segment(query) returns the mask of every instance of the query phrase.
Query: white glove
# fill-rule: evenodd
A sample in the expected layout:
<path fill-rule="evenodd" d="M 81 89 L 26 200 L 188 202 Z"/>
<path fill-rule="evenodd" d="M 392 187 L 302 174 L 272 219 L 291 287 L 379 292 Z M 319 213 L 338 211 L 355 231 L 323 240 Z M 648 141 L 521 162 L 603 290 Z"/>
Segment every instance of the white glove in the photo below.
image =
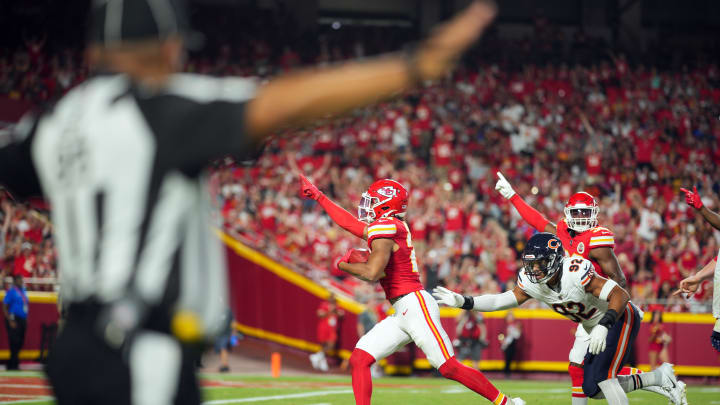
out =
<path fill-rule="evenodd" d="M 598 354 L 605 350 L 606 346 L 606 341 L 608 330 L 605 326 L 601 325 L 596 325 L 592 330 L 590 334 L 589 352 L 594 355 Z"/>
<path fill-rule="evenodd" d="M 498 179 L 495 188 L 505 199 L 509 199 L 517 193 L 513 189 L 511 185 L 502 174 L 499 170 L 497 173 Z"/>
<path fill-rule="evenodd" d="M 463 296 L 445 288 L 440 286 L 433 288 L 432 295 L 436 298 L 438 302 L 446 305 L 452 307 L 461 307 L 464 303 L 464 298 Z"/>

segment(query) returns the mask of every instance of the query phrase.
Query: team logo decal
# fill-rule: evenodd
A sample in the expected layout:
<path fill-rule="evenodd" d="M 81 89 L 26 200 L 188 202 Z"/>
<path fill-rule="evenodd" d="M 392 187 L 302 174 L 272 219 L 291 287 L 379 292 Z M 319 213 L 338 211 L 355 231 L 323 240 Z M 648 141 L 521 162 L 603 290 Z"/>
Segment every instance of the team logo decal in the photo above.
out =
<path fill-rule="evenodd" d="M 579 254 L 583 254 L 585 249 L 584 243 L 582 242 L 580 242 L 577 247 L 577 251 Z"/>
<path fill-rule="evenodd" d="M 548 242 L 548 248 L 555 250 L 557 250 L 559 247 L 559 241 L 556 239 L 550 239 Z"/>
<path fill-rule="evenodd" d="M 388 197 L 394 197 L 397 195 L 397 191 L 394 187 L 390 186 L 386 186 L 377 190 L 377 193 L 383 196 Z"/>

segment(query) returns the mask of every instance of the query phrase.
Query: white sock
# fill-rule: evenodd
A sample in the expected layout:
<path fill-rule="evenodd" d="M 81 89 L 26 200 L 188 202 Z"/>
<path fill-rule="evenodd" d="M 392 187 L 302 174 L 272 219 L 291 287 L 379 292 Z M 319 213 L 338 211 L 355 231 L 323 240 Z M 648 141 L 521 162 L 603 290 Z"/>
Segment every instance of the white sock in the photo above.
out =
<path fill-rule="evenodd" d="M 659 386 L 662 380 L 661 375 L 654 371 L 639 374 L 616 376 L 624 392 L 630 392 L 652 386 Z"/>
<path fill-rule="evenodd" d="M 621 386 L 617 378 L 612 378 L 598 383 L 598 385 L 602 391 L 609 405 L 629 405 L 629 401 L 627 396 L 625 392 Z"/>
<path fill-rule="evenodd" d="M 718 319 L 717 319 L 715 323 L 713 331 L 720 332 L 720 318 Z"/>
<path fill-rule="evenodd" d="M 572 397 L 572 405 L 587 405 L 588 403 L 588 398 L 586 397 Z"/>

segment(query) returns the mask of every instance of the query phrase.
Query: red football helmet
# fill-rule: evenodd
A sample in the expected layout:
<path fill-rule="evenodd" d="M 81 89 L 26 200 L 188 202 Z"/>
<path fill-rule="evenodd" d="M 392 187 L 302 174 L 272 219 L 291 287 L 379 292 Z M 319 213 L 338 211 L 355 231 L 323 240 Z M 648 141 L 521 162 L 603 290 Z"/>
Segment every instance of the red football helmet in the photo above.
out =
<path fill-rule="evenodd" d="M 401 184 L 396 181 L 389 179 L 383 179 L 375 182 L 371 185 L 367 191 L 362 194 L 362 198 L 358 210 L 358 218 L 362 221 L 371 222 L 380 218 L 385 218 L 393 215 L 403 217 L 407 209 L 408 197 L 408 192 Z"/>
<path fill-rule="evenodd" d="M 585 192 L 578 192 L 571 196 L 564 209 L 565 220 L 569 228 L 576 232 L 583 232 L 598 225 L 597 217 L 599 212 L 599 207 L 593 196 Z"/>

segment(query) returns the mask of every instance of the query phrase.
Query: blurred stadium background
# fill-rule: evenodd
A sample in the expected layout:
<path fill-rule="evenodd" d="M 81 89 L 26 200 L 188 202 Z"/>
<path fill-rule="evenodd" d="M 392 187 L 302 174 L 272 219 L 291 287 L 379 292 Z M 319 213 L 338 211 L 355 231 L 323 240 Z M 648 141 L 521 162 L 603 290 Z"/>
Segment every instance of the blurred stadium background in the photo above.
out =
<path fill-rule="evenodd" d="M 718 379 L 720 360 L 706 342 L 713 318 L 709 313 L 712 290 L 707 283 L 689 300 L 669 295 L 680 281 L 716 256 L 720 235 L 684 204 L 678 189 L 696 184 L 709 208 L 720 209 L 720 2 L 664 0 L 501 0 L 498 21 L 452 75 L 396 99 L 306 127 L 302 138 L 276 137 L 256 162 L 219 161 L 212 169 L 212 193 L 217 204 L 216 228 L 228 247 L 236 328 L 248 338 L 236 348 L 232 367 L 249 372 L 270 370 L 264 359 L 279 350 L 290 368 L 309 370 L 306 353 L 318 351 L 316 309 L 333 292 L 345 314 L 339 321 L 339 356 L 346 359 L 357 338 L 356 321 L 371 296 L 381 295 L 381 290 L 343 275 L 333 264 L 348 248 L 362 245 L 331 222 L 314 202 L 301 199 L 295 170 L 305 173 L 327 194 L 353 212 L 365 188 L 376 178 L 394 177 L 412 192 L 408 216 L 426 290 L 440 284 L 465 293 L 497 293 L 513 286 L 523 242 L 534 232 L 493 188 L 497 169 L 502 171 L 524 198 L 555 222 L 570 194 L 581 189 L 592 193 L 600 204 L 600 224 L 616 232 L 616 253 L 627 278 L 633 301 L 644 309 L 664 311 L 665 330 L 672 338 L 668 353 L 679 374 Z M 206 36 L 204 49 L 190 53 L 184 70 L 206 74 L 268 77 L 307 65 L 324 65 L 398 49 L 405 43 L 420 38 L 431 26 L 462 8 L 468 1 L 402 0 L 193 0 L 192 24 Z M 87 78 L 83 46 L 88 1 L 0 0 L 0 143 L 24 112 L 50 101 Z M 21 205 L 2 192 L 0 269 L 7 284 L 12 274 L 22 274 L 31 293 L 29 329 L 21 359 L 32 361 L 43 358 L 52 338 L 56 320 L 56 263 L 48 205 L 40 199 Z M 547 309 L 531 310 L 535 305 L 515 312 L 525 328 L 516 368 L 526 372 L 565 372 L 573 325 Z M 505 329 L 504 312 L 485 316 L 490 344 L 480 365 L 483 370 L 502 370 L 503 358 L 496 336 Z M 386 373 L 407 373 L 430 368 L 419 352 L 411 348 L 388 359 Z M 650 326 L 645 323 L 635 348 L 636 363 L 646 368 Z M 452 337 L 460 310 L 443 309 L 443 322 Z M 0 336 L 0 359 L 8 357 L 6 333 Z M 382 315 L 389 305 L 370 308 Z"/>

